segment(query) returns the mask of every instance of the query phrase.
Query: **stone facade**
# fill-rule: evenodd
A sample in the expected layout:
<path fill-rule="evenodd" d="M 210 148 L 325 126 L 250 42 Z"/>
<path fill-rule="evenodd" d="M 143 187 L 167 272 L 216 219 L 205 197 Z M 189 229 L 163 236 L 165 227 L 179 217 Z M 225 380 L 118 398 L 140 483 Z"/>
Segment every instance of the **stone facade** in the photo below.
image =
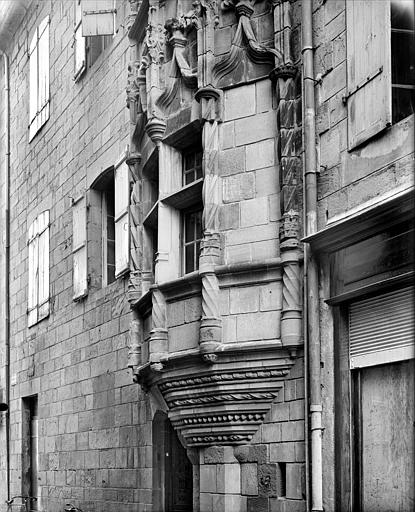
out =
<path fill-rule="evenodd" d="M 8 402 L 9 411 L 0 417 L 0 502 L 15 495 L 37 494 L 41 511 L 55 512 L 70 502 L 87 511 L 297 512 L 323 509 L 313 498 L 316 475 L 309 442 L 316 425 L 310 425 L 310 379 L 317 379 L 304 352 L 307 278 L 303 254 L 303 237 L 319 268 L 316 316 L 321 332 L 318 386 L 322 391 L 322 472 L 320 476 L 325 511 L 348 510 L 339 487 L 341 461 L 336 392 L 339 388 L 337 310 L 325 302 L 333 297 L 333 263 L 324 238 L 325 229 L 356 211 L 412 186 L 413 114 L 352 152 L 348 146 L 346 0 L 313 0 L 314 79 L 317 162 L 317 233 L 309 233 L 303 226 L 308 207 L 304 199 L 304 81 L 301 2 L 290 0 L 115 1 L 114 32 L 88 39 L 84 69 L 76 73 L 76 0 L 14 2 L 0 28 L 0 46 L 7 56 L 10 73 L 0 72 L 1 90 L 10 88 L 10 188 L 6 184 L 7 158 L 0 179 L 0 223 L 9 225 L 9 252 L 5 227 L 0 245 L 0 291 L 9 304 L 0 333 L 0 402 Z M 49 210 L 49 315 L 32 326 L 28 325 L 29 262 L 28 233 L 32 222 L 45 210 Z M 29 141 L 29 44 L 37 26 L 49 15 L 49 118 Z M 127 210 L 119 215 L 115 196 L 115 253 L 128 240 L 128 267 L 107 285 L 104 271 L 103 190 L 122 165 L 126 169 Z M 78 267 L 76 214 L 86 221 L 86 268 Z M 86 292 L 74 297 L 74 286 L 83 270 Z M 202 227 L 189 243 L 187 219 Z M 117 231 L 117 218 L 128 217 L 127 234 Z M 31 440 L 28 417 L 38 425 L 37 441 Z M 0 114 L 6 127 L 7 103 L 1 99 Z M 7 133 L 1 132 L 1 151 L 7 152 Z M 189 268 L 187 246 L 197 251 Z M 192 158 L 194 179 L 184 178 Z"/>

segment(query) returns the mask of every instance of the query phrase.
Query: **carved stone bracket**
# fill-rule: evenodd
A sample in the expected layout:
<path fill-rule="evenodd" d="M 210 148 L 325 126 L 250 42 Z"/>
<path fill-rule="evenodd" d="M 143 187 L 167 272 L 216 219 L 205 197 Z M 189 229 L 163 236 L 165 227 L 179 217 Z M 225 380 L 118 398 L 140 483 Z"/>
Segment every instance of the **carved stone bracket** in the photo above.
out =
<path fill-rule="evenodd" d="M 230 53 L 219 60 L 215 65 L 213 69 L 213 76 L 216 83 L 237 68 L 245 52 L 252 61 L 258 64 L 269 63 L 273 64 L 282 62 L 282 55 L 280 51 L 276 49 L 268 47 L 258 42 L 252 26 L 250 18 L 254 12 L 253 6 L 255 2 L 254 0 L 225 0 L 222 4 L 222 8 L 229 9 L 234 8 L 238 18 L 238 25 L 232 41 Z"/>
<path fill-rule="evenodd" d="M 150 372 L 147 366 L 144 370 L 148 374 L 144 380 L 157 388 L 162 395 L 169 411 L 169 417 L 175 429 L 180 433 L 187 447 L 198 447 L 219 444 L 246 444 L 253 436 L 276 398 L 293 363 L 286 353 L 273 354 L 273 359 L 265 357 L 262 361 L 245 354 L 245 358 L 233 359 L 232 370 L 228 364 L 216 364 L 208 368 L 195 364 L 190 368 L 182 363 L 175 363 L 174 369 L 168 366 L 160 373 Z M 245 367 L 250 359 L 249 370 Z"/>
<path fill-rule="evenodd" d="M 166 128 L 166 122 L 161 119 L 156 117 L 152 117 L 148 122 L 145 127 L 147 133 L 150 138 L 158 147 L 164 135 Z"/>

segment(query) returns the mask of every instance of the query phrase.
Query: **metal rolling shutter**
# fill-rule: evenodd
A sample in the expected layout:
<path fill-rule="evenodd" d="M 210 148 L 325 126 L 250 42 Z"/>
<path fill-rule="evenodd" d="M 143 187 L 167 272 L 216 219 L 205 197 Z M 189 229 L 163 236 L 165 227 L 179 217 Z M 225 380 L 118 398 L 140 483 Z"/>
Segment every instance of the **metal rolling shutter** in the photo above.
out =
<path fill-rule="evenodd" d="M 413 358 L 414 354 L 414 290 L 413 285 L 405 288 L 355 302 L 350 306 L 349 317 L 349 354 L 350 368 L 355 368 L 371 366 Z"/>

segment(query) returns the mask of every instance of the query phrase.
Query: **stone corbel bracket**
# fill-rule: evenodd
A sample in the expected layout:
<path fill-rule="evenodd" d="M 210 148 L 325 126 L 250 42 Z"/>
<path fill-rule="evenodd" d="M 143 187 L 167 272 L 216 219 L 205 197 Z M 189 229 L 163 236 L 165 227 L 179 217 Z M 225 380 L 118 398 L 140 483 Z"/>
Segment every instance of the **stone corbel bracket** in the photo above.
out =
<path fill-rule="evenodd" d="M 238 24 L 231 46 L 229 54 L 219 60 L 213 68 L 213 76 L 216 84 L 222 78 L 236 69 L 245 51 L 249 57 L 254 63 L 259 64 L 269 63 L 273 64 L 277 61 L 277 65 L 282 62 L 282 56 L 281 52 L 275 49 L 267 47 L 259 42 L 258 42 L 251 23 L 251 18 L 254 11 L 253 6 L 256 0 L 227 0 L 221 4 L 223 9 L 227 9 L 234 8 L 238 17 Z"/>
<path fill-rule="evenodd" d="M 195 355 L 164 361 L 162 370 L 152 369 L 150 365 L 143 365 L 136 376 L 137 381 L 145 384 L 146 388 L 161 394 L 168 408 L 168 415 L 174 427 L 180 434 L 187 448 L 222 444 L 229 445 L 245 444 L 249 442 L 263 421 L 273 402 L 277 397 L 294 362 L 287 351 L 275 348 L 270 352 L 259 352 L 255 350 L 239 350 L 239 356 L 235 353 L 220 356 L 221 360 L 206 368 Z"/>
<path fill-rule="evenodd" d="M 165 26 L 167 37 L 167 43 L 171 45 L 173 49 L 173 53 L 169 68 L 166 73 L 166 88 L 156 101 L 156 105 L 164 111 L 166 111 L 176 96 L 181 82 L 189 89 L 195 89 L 197 86 L 197 74 L 196 70 L 192 70 L 186 56 L 186 52 L 188 48 L 188 42 L 187 35 L 195 26 L 191 23 L 187 26 L 185 22 L 176 18 L 172 18 L 166 21 Z"/>

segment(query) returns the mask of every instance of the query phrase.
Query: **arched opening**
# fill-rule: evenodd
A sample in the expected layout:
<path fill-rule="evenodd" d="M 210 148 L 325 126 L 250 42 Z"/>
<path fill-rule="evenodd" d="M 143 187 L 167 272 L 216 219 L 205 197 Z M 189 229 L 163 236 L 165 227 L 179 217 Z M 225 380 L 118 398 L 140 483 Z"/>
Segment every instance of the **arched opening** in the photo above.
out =
<path fill-rule="evenodd" d="M 187 456 L 185 448 L 182 445 L 166 414 L 159 410 L 155 415 L 152 426 L 153 442 L 153 507 L 155 511 L 164 512 L 188 512 L 192 510 L 193 496 L 193 474 L 192 465 Z"/>

